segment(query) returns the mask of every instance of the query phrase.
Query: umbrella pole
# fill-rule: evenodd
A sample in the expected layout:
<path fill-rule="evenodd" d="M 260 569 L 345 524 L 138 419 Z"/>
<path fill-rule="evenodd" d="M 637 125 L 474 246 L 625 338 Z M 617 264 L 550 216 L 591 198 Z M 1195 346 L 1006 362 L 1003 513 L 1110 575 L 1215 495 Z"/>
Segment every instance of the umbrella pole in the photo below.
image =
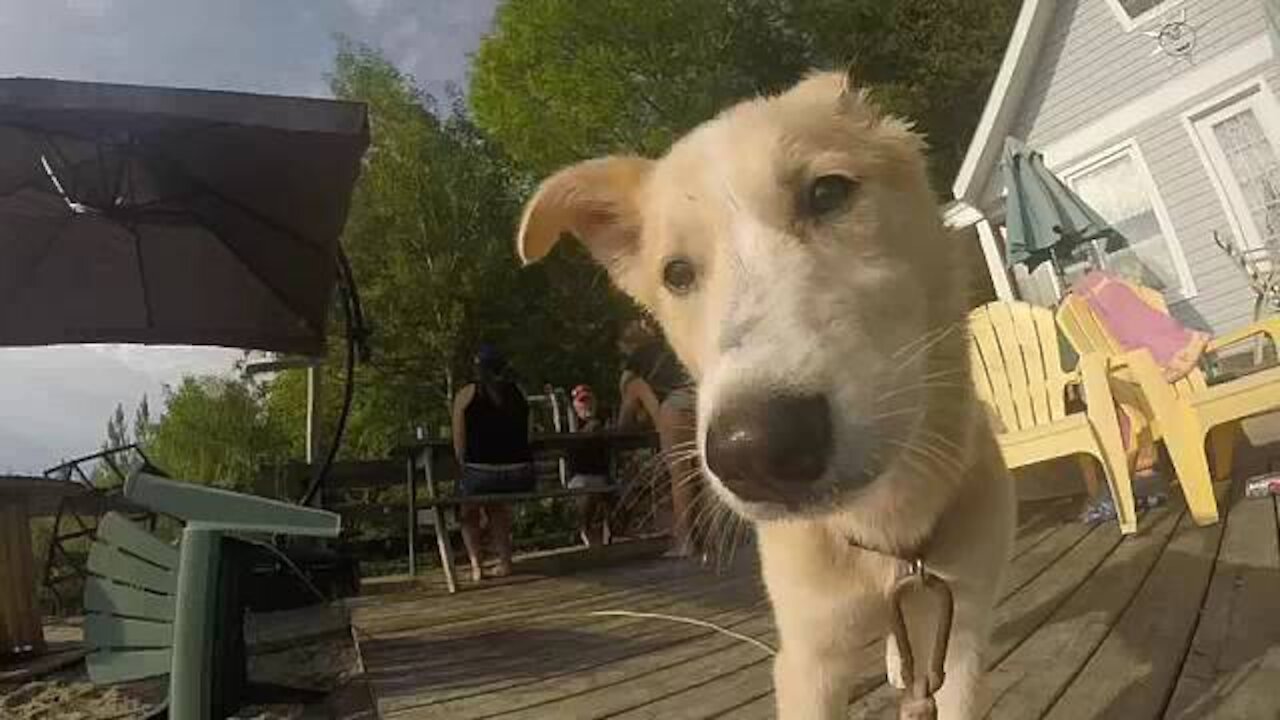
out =
<path fill-rule="evenodd" d="M 1049 247 L 1050 263 L 1053 270 L 1054 288 L 1057 301 L 1061 301 L 1064 295 L 1065 279 L 1065 275 L 1058 258 L 1056 247 Z"/>
<path fill-rule="evenodd" d="M 306 463 L 313 474 L 316 470 L 315 466 L 320 455 L 319 411 L 321 378 L 317 364 L 313 363 L 307 367 L 307 404 L 306 427 Z M 316 493 L 310 504 L 321 508 L 320 493 Z"/>

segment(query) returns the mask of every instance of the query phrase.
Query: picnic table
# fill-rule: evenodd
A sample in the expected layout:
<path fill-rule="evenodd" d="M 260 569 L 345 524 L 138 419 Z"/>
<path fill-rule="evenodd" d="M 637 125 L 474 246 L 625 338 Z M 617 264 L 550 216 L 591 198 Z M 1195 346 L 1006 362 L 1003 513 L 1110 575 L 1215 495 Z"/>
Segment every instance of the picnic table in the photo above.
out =
<path fill-rule="evenodd" d="M 31 542 L 30 519 L 55 516 L 60 512 L 97 516 L 110 509 L 130 510 L 134 507 L 118 498 L 105 495 L 80 482 L 45 477 L 16 475 L 0 475 L 0 657 L 41 653 L 44 649 L 41 613 L 36 594 L 37 573 L 34 549 Z"/>
<path fill-rule="evenodd" d="M 458 473 L 452 440 L 445 437 L 414 442 L 396 448 L 391 454 L 406 461 L 409 535 L 408 539 L 409 575 L 416 574 L 416 548 L 415 537 L 419 510 L 428 511 L 436 531 L 437 546 L 448 591 L 456 593 L 457 585 L 453 563 L 454 552 L 443 512 L 445 507 L 498 502 L 516 503 L 555 498 L 612 493 L 615 488 L 595 488 L 542 490 L 529 493 L 463 497 L 442 495 L 438 483 L 444 473 Z M 608 430 L 591 433 L 538 433 L 531 436 L 531 446 L 534 452 L 564 452 L 582 444 L 603 442 L 607 444 L 611 461 L 611 476 L 616 478 L 617 455 L 620 451 L 658 446 L 658 437 L 655 431 L 629 431 Z M 419 477 L 425 481 L 427 499 L 424 503 L 417 500 L 417 485 Z"/>
<path fill-rule="evenodd" d="M 44 648 L 42 621 L 36 593 L 36 573 L 29 521 L 33 517 L 53 514 L 62 498 L 88 493 L 84 488 L 74 483 L 37 477 L 0 475 L 0 657 L 41 653 Z"/>

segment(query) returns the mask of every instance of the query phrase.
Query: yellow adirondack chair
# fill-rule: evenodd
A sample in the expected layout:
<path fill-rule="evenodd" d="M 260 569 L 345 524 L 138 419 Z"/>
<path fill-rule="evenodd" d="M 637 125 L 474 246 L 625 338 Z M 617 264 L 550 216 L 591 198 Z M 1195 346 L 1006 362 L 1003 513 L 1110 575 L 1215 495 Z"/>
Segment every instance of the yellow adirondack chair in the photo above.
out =
<path fill-rule="evenodd" d="M 1126 408 L 1133 408 L 1145 416 L 1155 440 L 1164 440 L 1194 521 L 1203 526 L 1218 520 L 1218 512 L 1211 481 L 1229 479 L 1241 419 L 1280 409 L 1280 367 L 1209 386 L 1203 372 L 1196 368 L 1174 383 L 1167 382 L 1148 350 L 1127 351 L 1111 336 L 1083 299 L 1068 294 L 1057 310 L 1057 322 L 1064 336 L 1077 352 L 1106 354 L 1114 394 Z M 1264 335 L 1280 348 L 1280 318 L 1270 318 L 1209 341 L 1205 353 L 1217 352 Z M 1131 283 L 1127 283 L 1144 302 L 1167 315 L 1167 306 L 1159 292 Z"/>
<path fill-rule="evenodd" d="M 1105 357 L 1097 354 L 1083 354 L 1074 372 L 1063 371 L 1059 341 L 1052 311 L 1025 303 L 1000 301 L 981 306 L 969 314 L 970 346 L 973 374 L 978 396 L 991 408 L 998 422 L 997 438 L 1008 466 L 1012 469 L 1062 457 L 1080 455 L 1081 467 L 1092 487 L 1096 482 L 1096 467 L 1086 456 L 1094 457 L 1101 466 L 1115 502 L 1121 533 L 1128 534 L 1137 530 L 1132 483 L 1125 457 L 1114 401 L 1107 382 Z M 1084 412 L 1067 413 L 1065 397 L 1066 389 L 1077 384 L 1083 391 L 1087 406 Z"/>

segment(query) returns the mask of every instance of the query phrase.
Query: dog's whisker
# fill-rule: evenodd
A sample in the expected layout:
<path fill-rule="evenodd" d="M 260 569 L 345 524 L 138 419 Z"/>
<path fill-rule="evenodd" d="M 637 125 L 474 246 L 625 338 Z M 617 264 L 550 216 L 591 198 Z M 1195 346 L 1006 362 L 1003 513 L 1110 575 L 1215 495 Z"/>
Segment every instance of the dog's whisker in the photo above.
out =
<path fill-rule="evenodd" d="M 944 465 L 950 460 L 949 456 L 939 452 L 937 449 L 917 441 L 905 441 L 890 438 L 883 441 L 886 445 L 893 446 L 904 452 L 909 452 L 934 461 Z"/>
<path fill-rule="evenodd" d="M 926 411 L 922 408 L 918 407 L 909 407 L 907 408 L 900 408 L 892 411 L 873 414 L 867 417 L 867 421 L 880 421 L 900 417 L 904 415 L 921 415 Z"/>
<path fill-rule="evenodd" d="M 939 382 L 925 382 L 923 383 L 917 383 L 893 389 L 880 395 L 876 398 L 876 402 L 880 402 L 906 393 L 934 389 L 966 389 L 970 385 L 963 383 Z"/>
<path fill-rule="evenodd" d="M 922 427 L 915 430 L 916 434 L 920 435 L 929 440 L 945 447 L 956 454 L 961 454 L 965 451 L 963 447 L 952 439 L 936 431 Z"/>
<path fill-rule="evenodd" d="M 891 359 L 900 361 L 900 365 L 908 365 L 921 355 L 944 340 L 964 322 L 962 320 L 938 327 L 920 336 L 893 353 Z"/>

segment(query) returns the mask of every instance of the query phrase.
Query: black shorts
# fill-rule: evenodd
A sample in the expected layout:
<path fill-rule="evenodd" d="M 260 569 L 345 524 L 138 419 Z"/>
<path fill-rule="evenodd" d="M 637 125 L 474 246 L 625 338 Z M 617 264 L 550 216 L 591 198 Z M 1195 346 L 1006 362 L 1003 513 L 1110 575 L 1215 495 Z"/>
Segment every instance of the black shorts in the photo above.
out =
<path fill-rule="evenodd" d="M 536 478 L 531 464 L 508 469 L 498 469 L 484 468 L 468 465 L 464 467 L 458 489 L 461 496 L 468 496 L 498 494 L 517 494 L 534 492 L 536 488 Z"/>

